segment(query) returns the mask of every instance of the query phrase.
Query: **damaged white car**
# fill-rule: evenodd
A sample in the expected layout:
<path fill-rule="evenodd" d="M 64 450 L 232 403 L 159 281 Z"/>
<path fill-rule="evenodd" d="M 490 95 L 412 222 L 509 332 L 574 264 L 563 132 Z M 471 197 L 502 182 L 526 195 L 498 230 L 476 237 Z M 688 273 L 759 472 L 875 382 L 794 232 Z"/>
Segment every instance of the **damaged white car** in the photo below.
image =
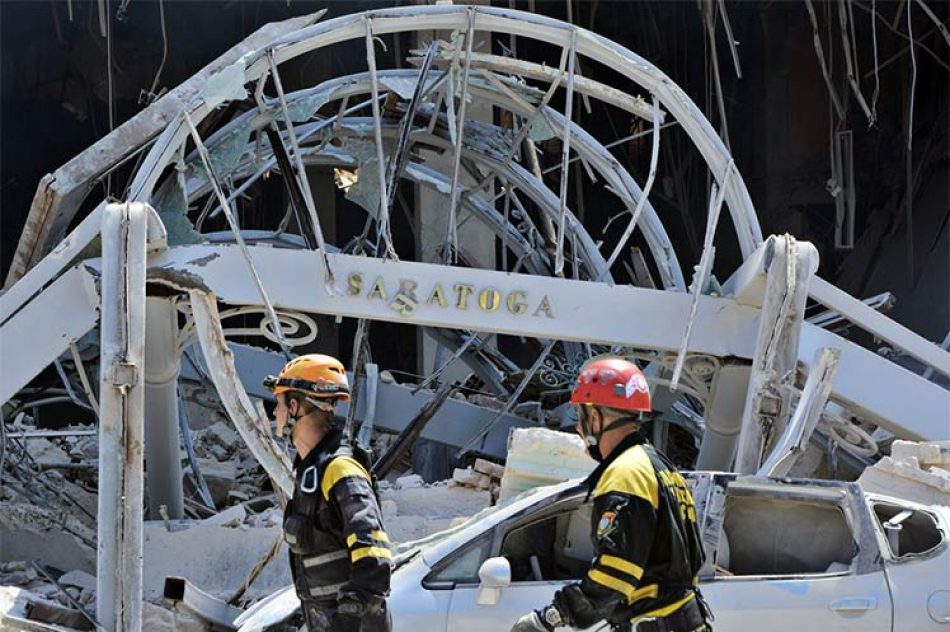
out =
<path fill-rule="evenodd" d="M 783 629 L 852 630 L 864 632 L 942 630 L 950 621 L 950 508 L 924 506 L 862 491 L 855 482 L 762 479 L 731 474 L 687 473 L 694 494 L 708 554 L 701 576 L 702 589 L 715 614 L 716 630 L 769 629 L 779 620 Z M 401 547 L 389 602 L 396 632 L 507 630 L 521 614 L 549 603 L 556 589 L 583 576 L 593 555 L 590 537 L 590 508 L 582 481 L 576 480 L 526 492 L 505 505 L 487 509 L 458 527 Z M 236 622 L 242 631 L 263 630 L 291 616 L 298 603 L 291 587 L 251 608 Z"/>

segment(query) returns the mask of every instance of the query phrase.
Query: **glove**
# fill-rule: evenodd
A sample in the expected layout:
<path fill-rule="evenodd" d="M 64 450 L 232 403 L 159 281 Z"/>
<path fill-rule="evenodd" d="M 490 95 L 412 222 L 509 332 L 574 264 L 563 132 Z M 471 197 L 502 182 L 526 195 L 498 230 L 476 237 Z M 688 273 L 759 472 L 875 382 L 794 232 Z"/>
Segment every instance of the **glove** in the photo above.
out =
<path fill-rule="evenodd" d="M 578 584 L 570 584 L 555 593 L 552 607 L 556 608 L 563 618 L 564 624 L 573 627 L 583 629 L 590 627 L 604 618 L 602 611 L 598 610 L 595 605 L 583 592 Z"/>
<path fill-rule="evenodd" d="M 553 632 L 555 626 L 560 624 L 561 619 L 559 614 L 553 606 L 550 606 L 540 611 L 534 611 L 523 616 L 513 625 L 510 632 Z M 547 615 L 551 611 L 550 617 Z"/>
<path fill-rule="evenodd" d="M 361 624 L 361 618 L 353 615 L 339 612 L 335 612 L 332 617 L 329 630 L 333 632 L 360 632 Z"/>

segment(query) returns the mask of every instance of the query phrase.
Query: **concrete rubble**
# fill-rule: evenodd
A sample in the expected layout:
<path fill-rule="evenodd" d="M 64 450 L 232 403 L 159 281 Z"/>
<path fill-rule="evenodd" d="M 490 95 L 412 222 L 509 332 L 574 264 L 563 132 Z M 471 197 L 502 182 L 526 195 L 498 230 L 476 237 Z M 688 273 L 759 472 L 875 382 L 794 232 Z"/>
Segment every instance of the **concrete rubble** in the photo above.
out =
<path fill-rule="evenodd" d="M 915 442 L 896 440 L 891 444 L 891 455 L 883 457 L 871 467 L 866 468 L 857 480 L 865 490 L 911 500 L 923 504 L 936 504 L 950 506 L 950 442 Z"/>

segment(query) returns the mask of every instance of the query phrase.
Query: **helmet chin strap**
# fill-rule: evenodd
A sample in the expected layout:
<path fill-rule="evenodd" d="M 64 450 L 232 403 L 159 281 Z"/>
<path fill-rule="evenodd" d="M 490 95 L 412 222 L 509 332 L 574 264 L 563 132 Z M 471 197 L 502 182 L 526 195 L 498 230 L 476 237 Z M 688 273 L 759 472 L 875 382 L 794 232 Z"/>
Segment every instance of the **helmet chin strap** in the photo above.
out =
<path fill-rule="evenodd" d="M 302 415 L 291 415 L 288 410 L 288 416 L 287 423 L 283 426 L 282 438 L 286 439 L 290 443 L 292 440 L 292 436 L 293 430 L 299 421 L 313 413 L 312 411 Z M 306 401 L 315 409 L 327 413 L 332 416 L 335 411 L 335 404 L 305 396 Z M 332 420 L 329 424 L 332 425 Z"/>
<path fill-rule="evenodd" d="M 582 412 L 581 424 L 584 435 L 584 440 L 587 445 L 589 450 L 593 448 L 599 448 L 600 443 L 603 435 L 626 426 L 636 424 L 640 421 L 637 417 L 631 416 L 619 417 L 605 427 L 603 424 L 599 432 L 594 432 L 589 422 L 590 418 L 587 407 L 585 406 L 581 408 Z"/>

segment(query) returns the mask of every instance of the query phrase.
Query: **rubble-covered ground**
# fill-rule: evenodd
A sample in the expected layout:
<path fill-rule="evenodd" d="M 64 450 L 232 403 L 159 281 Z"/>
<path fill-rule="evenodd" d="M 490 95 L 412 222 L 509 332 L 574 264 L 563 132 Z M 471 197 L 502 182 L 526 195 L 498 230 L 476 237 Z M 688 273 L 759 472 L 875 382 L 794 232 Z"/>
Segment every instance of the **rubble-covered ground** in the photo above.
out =
<path fill-rule="evenodd" d="M 201 497 L 184 447 L 181 451 L 188 520 L 150 520 L 144 524 L 144 630 L 207 630 L 203 621 L 163 597 L 164 578 L 168 576 L 181 576 L 211 595 L 241 607 L 291 582 L 284 544 L 275 551 L 271 550 L 281 537 L 281 509 L 269 481 L 229 422 L 224 417 L 192 415 L 197 429 L 192 432 L 195 460 L 214 505 L 208 507 Z M 95 612 L 97 440 L 92 427 L 70 426 L 46 436 L 11 439 L 5 458 L 6 470 L 0 495 L 0 630 L 20 619 L 41 620 L 65 629 L 93 629 L 79 609 Z M 454 478 L 426 485 L 418 474 L 400 473 L 380 482 L 380 500 L 390 538 L 396 543 L 418 539 L 446 528 L 492 504 L 497 497 L 502 467 L 479 459 L 475 469 L 456 470 Z M 42 433 L 26 417 L 14 429 L 20 435 Z M 263 560 L 268 562 L 247 590 L 241 590 L 251 570 Z"/>

